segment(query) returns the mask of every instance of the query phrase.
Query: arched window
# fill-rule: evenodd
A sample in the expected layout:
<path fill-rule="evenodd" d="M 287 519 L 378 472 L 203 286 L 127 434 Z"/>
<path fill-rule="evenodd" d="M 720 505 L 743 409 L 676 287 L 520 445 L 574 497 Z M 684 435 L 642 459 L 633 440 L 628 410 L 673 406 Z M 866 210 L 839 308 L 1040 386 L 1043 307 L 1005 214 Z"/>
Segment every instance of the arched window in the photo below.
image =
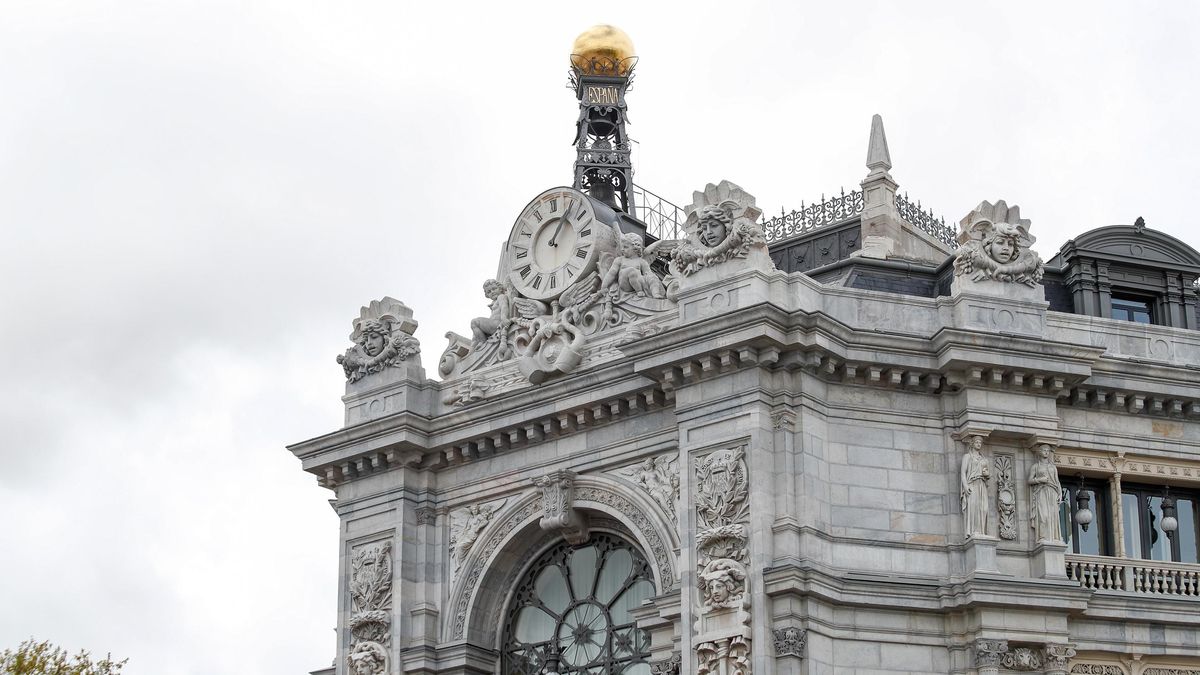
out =
<path fill-rule="evenodd" d="M 502 672 L 506 674 L 536 675 L 542 672 L 547 658 L 557 655 L 559 674 L 648 675 L 649 636 L 636 626 L 630 611 L 655 594 L 651 569 L 639 550 L 621 538 L 607 533 L 594 533 L 586 543 L 577 546 L 562 542 L 549 549 L 535 561 L 518 584 L 503 630 Z"/>

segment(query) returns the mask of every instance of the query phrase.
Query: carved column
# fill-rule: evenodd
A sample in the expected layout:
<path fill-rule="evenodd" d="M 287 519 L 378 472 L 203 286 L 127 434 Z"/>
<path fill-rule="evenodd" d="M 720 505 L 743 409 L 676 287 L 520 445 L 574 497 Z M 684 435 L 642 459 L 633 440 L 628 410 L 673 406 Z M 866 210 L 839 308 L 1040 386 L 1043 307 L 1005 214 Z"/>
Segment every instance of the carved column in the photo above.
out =
<path fill-rule="evenodd" d="M 1108 273 L 1109 271 L 1108 263 L 1105 261 L 1096 261 L 1096 283 L 1098 294 L 1098 300 L 1100 316 L 1107 318 L 1111 318 L 1111 287 Z"/>
<path fill-rule="evenodd" d="M 1122 471 L 1125 461 L 1123 457 L 1116 457 L 1111 460 L 1115 471 L 1110 477 L 1109 489 L 1111 506 L 1110 511 L 1112 515 L 1114 527 L 1114 548 L 1116 556 L 1122 558 L 1127 557 L 1128 553 L 1125 549 L 1124 529 L 1121 490 Z"/>
<path fill-rule="evenodd" d="M 1076 655 L 1076 651 L 1073 644 L 1061 644 L 1047 643 L 1044 649 L 1044 666 L 1046 675 L 1067 675 L 1070 659 Z"/>
<path fill-rule="evenodd" d="M 974 663 L 979 675 L 997 675 L 1003 658 L 1008 649 L 1008 643 L 1004 640 L 996 640 L 980 639 L 975 641 L 974 648 Z"/>

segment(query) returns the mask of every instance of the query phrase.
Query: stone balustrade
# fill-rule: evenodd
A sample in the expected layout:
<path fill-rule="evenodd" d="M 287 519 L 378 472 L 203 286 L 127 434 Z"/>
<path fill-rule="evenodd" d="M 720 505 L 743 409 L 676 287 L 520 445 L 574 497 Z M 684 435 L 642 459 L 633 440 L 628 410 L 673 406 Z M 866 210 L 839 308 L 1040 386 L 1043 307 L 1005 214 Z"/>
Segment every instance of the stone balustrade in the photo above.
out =
<path fill-rule="evenodd" d="M 1066 555 L 1066 574 L 1068 578 L 1079 583 L 1086 589 L 1127 591 L 1155 595 L 1182 597 L 1200 597 L 1200 565 L 1158 561 L 1082 555 Z"/>

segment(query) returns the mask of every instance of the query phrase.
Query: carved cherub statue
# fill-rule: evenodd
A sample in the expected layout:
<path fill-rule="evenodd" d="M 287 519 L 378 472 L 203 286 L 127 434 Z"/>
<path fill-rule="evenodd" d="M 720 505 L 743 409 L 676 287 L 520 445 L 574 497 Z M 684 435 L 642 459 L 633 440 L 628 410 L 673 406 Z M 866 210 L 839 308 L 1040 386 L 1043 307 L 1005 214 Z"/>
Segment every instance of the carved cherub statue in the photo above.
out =
<path fill-rule="evenodd" d="M 485 297 L 489 300 L 490 316 L 476 318 L 471 321 L 471 328 L 473 336 L 472 348 L 477 349 L 490 339 L 494 339 L 498 334 L 502 336 L 511 316 L 511 304 L 508 293 L 503 285 L 495 279 L 488 279 L 483 284 L 483 290 Z"/>
<path fill-rule="evenodd" d="M 1004 282 L 1016 282 L 1032 287 L 1040 283 L 1044 273 L 1042 260 L 1030 247 L 1036 240 L 1029 232 L 1030 220 L 1020 218 L 1019 206 L 1010 207 L 1001 199 L 995 204 L 984 201 L 961 221 L 960 246 L 955 253 L 955 276 L 969 276 L 974 282 L 989 279 Z"/>
<path fill-rule="evenodd" d="M 627 293 L 634 293 L 639 297 L 651 296 L 655 298 L 665 298 L 665 287 L 651 269 L 650 263 L 643 254 L 644 248 L 642 237 L 636 233 L 627 233 L 621 236 L 619 243 L 620 256 L 614 258 L 603 279 L 601 290 L 610 294 Z"/>

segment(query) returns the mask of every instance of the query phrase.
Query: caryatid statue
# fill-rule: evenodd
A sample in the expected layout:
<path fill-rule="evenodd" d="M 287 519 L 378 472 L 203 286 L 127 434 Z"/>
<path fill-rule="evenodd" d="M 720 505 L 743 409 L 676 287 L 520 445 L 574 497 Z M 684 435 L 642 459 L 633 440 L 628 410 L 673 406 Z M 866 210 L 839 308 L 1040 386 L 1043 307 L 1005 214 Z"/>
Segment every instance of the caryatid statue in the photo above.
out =
<path fill-rule="evenodd" d="M 1035 541 L 1063 541 L 1060 520 L 1060 504 L 1062 500 L 1062 488 L 1053 456 L 1053 449 L 1049 444 L 1043 443 L 1038 446 L 1039 459 L 1030 467 L 1028 479 L 1030 490 L 1030 519 Z"/>
<path fill-rule="evenodd" d="M 967 451 L 962 458 L 961 467 L 960 501 L 964 519 L 964 533 L 966 538 L 987 534 L 987 521 L 989 508 L 988 499 L 988 484 L 991 474 L 989 460 L 982 455 L 983 435 L 971 435 L 967 442 Z"/>

